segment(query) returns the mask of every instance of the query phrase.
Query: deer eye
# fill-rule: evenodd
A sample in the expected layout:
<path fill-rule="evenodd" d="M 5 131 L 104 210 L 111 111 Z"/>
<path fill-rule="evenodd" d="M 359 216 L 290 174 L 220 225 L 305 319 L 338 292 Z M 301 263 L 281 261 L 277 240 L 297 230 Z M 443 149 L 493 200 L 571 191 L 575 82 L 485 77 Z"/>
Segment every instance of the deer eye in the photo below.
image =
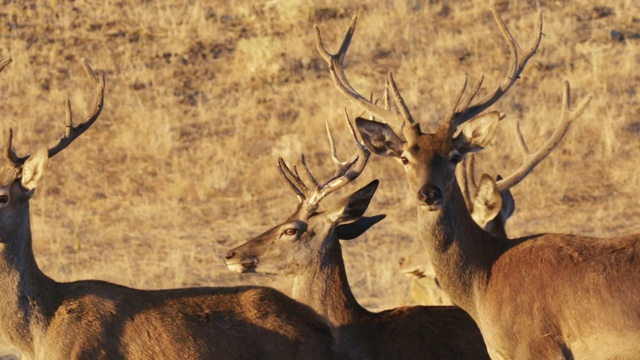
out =
<path fill-rule="evenodd" d="M 8 203 L 9 199 L 10 198 L 6 195 L 0 195 L 0 204 L 4 204 Z"/>
<path fill-rule="evenodd" d="M 286 230 L 285 228 L 284 234 L 289 236 L 296 235 L 298 231 L 297 229 L 293 228 L 287 228 Z"/>
<path fill-rule="evenodd" d="M 400 159 L 402 163 L 403 164 L 405 165 L 409 163 L 409 161 L 406 157 L 402 156 L 401 155 Z"/>

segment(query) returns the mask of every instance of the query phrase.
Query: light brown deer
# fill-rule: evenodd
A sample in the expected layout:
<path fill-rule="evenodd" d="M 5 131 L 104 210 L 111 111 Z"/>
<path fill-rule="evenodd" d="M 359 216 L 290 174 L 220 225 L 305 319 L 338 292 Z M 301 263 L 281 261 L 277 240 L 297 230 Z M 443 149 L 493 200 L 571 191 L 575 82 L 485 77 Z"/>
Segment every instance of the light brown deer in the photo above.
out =
<path fill-rule="evenodd" d="M 479 85 L 463 101 L 464 87 L 457 96 L 448 114 L 439 122 L 435 133 L 423 133 L 418 122 L 413 120 L 390 75 L 389 82 L 400 114 L 384 111 L 356 93 L 348 83 L 340 66 L 353 31 L 352 27 L 339 56 L 331 56 L 320 45 L 321 51 L 330 63 L 331 74 L 341 92 L 380 119 L 403 122 L 402 132 L 397 135 L 388 124 L 360 119 L 356 124 L 368 148 L 377 155 L 397 158 L 404 168 L 411 192 L 416 196 L 418 208 L 418 227 L 421 239 L 431 259 L 440 283 L 454 301 L 475 319 L 483 333 L 490 355 L 496 359 L 637 359 L 640 349 L 640 235 L 603 239 L 565 234 L 541 234 L 510 240 L 494 236 L 484 231 L 473 221 L 465 204 L 462 192 L 454 176 L 456 164 L 469 152 L 480 151 L 491 139 L 500 119 L 499 112 L 484 112 L 505 94 L 515 82 L 530 57 L 536 52 L 542 33 L 541 15 L 533 44 L 524 54 L 497 13 L 492 9 L 499 26 L 511 49 L 511 68 L 501 84 L 483 98 L 474 102 Z M 531 154 L 523 147 L 526 156 L 522 165 L 515 173 L 497 184 L 499 189 L 517 182 L 540 160 L 547 149 Z M 590 98 L 581 102 L 574 111 L 570 111 L 569 84 L 565 82 L 561 117 L 574 119 L 584 111 Z"/>
<path fill-rule="evenodd" d="M 363 170 L 369 156 L 368 152 L 362 152 L 346 162 L 340 162 L 332 148 L 337 169 L 333 177 L 321 185 L 311 174 L 302 158 L 305 171 L 313 185 L 308 187 L 295 170 L 291 169 L 279 158 L 280 172 L 297 195 L 300 202 L 297 210 L 287 220 L 226 254 L 225 263 L 230 270 L 241 272 L 255 272 L 292 277 L 294 283 L 292 292 L 294 299 L 310 306 L 322 315 L 326 316 L 336 329 L 338 340 L 338 357 L 346 359 L 484 359 L 488 357 L 481 334 L 472 319 L 458 307 L 448 306 L 421 306 L 396 308 L 377 313 L 366 310 L 357 302 L 349 287 L 339 240 L 354 239 L 385 216 L 362 217 L 378 185 L 377 180 L 352 194 L 320 211 L 320 202 L 325 196 L 352 181 Z"/>
<path fill-rule="evenodd" d="M 312 359 L 333 359 L 333 331 L 326 321 L 309 308 L 272 289 L 260 287 L 192 288 L 153 291 L 139 290 L 101 281 L 91 280 L 60 283 L 46 276 L 38 267 L 33 253 L 30 226 L 29 201 L 46 170 L 48 159 L 64 149 L 94 123 L 103 108 L 105 80 L 104 73 L 99 71 L 98 78 L 83 60 L 83 66 L 89 79 L 95 84 L 97 96 L 90 115 L 80 125 L 72 126 L 70 105 L 67 99 L 67 117 L 65 133 L 51 148 L 42 148 L 31 155 L 18 157 L 12 147 L 12 134 L 10 130 L 0 165 L 0 300 L 0 329 L 5 337 L 22 352 L 25 359 Z M 12 61 L 8 59 L 0 63 L 0 71 Z"/>
<path fill-rule="evenodd" d="M 496 180 L 483 173 L 480 184 L 475 181 L 474 158 L 472 153 L 463 159 L 463 166 L 457 168 L 456 177 L 461 186 L 467 207 L 476 223 L 485 230 L 496 236 L 507 237 L 505 228 L 506 222 L 515 210 L 515 201 L 509 189 L 498 191 L 494 182 L 503 179 L 499 174 Z M 420 243 L 420 247 L 415 246 L 413 250 L 409 252 L 399 260 L 399 266 L 401 273 L 411 279 L 410 288 L 410 297 L 413 304 L 426 305 L 451 305 L 453 302 L 439 284 L 428 256 Z"/>

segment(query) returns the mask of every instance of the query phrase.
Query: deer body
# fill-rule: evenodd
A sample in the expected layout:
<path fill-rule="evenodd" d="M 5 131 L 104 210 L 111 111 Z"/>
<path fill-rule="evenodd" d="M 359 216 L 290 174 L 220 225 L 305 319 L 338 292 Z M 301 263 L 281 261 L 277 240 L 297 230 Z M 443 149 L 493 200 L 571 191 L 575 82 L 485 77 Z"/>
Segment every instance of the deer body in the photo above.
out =
<path fill-rule="evenodd" d="M 479 324 L 492 358 L 507 359 L 514 358 L 636 359 L 640 351 L 640 287 L 640 237 L 632 236 L 614 239 L 597 239 L 564 234 L 543 234 L 520 239 L 505 240 L 483 232 L 460 206 L 461 195 L 454 185 L 451 203 L 438 212 L 420 208 L 418 218 L 421 239 L 431 239 L 424 242 L 442 286 L 456 303 L 466 310 Z"/>
<path fill-rule="evenodd" d="M 95 83 L 98 94 L 93 114 L 78 126 L 73 126 L 67 101 L 67 124 L 64 136 L 51 149 L 43 148 L 28 156 L 18 157 L 12 148 L 11 131 L 0 162 L 0 332 L 22 352 L 25 359 L 244 359 L 334 359 L 333 332 L 327 321 L 309 308 L 272 289 L 260 287 L 192 288 L 165 290 L 139 290 L 101 281 L 92 280 L 60 283 L 46 276 L 38 267 L 33 253 L 29 209 L 29 201 L 46 171 L 49 158 L 65 148 L 97 119 L 103 105 L 104 75 L 101 71 L 98 80 L 87 64 L 83 62 L 87 75 Z M 0 71 L 11 61 L 6 59 L 0 65 Z"/>
<path fill-rule="evenodd" d="M 319 51 L 328 64 L 333 81 L 341 93 L 379 119 L 402 122 L 401 132 L 397 133 L 388 123 L 358 118 L 356 124 L 367 148 L 377 155 L 397 159 L 403 168 L 411 191 L 416 197 L 420 238 L 430 257 L 440 283 L 454 302 L 468 312 L 481 329 L 490 355 L 494 359 L 636 359 L 640 353 L 640 235 L 603 239 L 565 234 L 545 234 L 510 240 L 487 233 L 474 222 L 465 203 L 465 198 L 455 177 L 455 167 L 467 154 L 481 151 L 491 140 L 502 116 L 498 111 L 484 112 L 507 92 L 519 77 L 527 62 L 537 50 L 542 34 L 542 18 L 540 14 L 535 38 L 529 49 L 523 52 L 496 11 L 492 8 L 497 23 L 511 50 L 510 69 L 498 87 L 479 100 L 473 100 L 481 88 L 482 78 L 466 97 L 466 81 L 445 118 L 439 121 L 435 133 L 424 133 L 411 115 L 390 73 L 387 83 L 399 112 L 380 107 L 355 91 L 348 81 L 343 69 L 344 58 L 355 29 L 355 18 L 339 52 L 333 55 L 326 51 L 317 29 L 317 42 Z M 501 191 L 518 183 L 557 146 L 571 124 L 587 107 L 590 97 L 585 98 L 574 110 L 570 110 L 569 83 L 564 82 L 561 123 L 544 145 L 534 153 L 529 151 L 518 128 L 516 139 L 523 155 L 523 165 L 508 177 L 496 182 L 496 189 Z"/>
<path fill-rule="evenodd" d="M 294 276 L 293 298 L 311 307 L 330 321 L 335 328 L 339 339 L 339 350 L 346 353 L 345 357 L 351 359 L 479 359 L 487 357 L 485 347 L 480 333 L 471 319 L 466 313 L 456 306 L 420 306 L 402 307 L 375 313 L 362 308 L 350 291 L 339 242 L 336 238 L 327 240 L 323 249 L 327 252 L 318 257 L 316 262 L 299 275 Z M 317 228 L 312 231 L 317 232 Z"/>
<path fill-rule="evenodd" d="M 463 168 L 463 172 L 457 172 L 456 177 L 462 184 L 462 191 L 466 205 L 475 223 L 486 231 L 498 237 L 507 238 L 505 227 L 507 221 L 515 210 L 515 201 L 509 189 L 497 191 L 494 179 L 485 174 L 482 178 L 480 185 L 476 184 L 474 173 L 474 156 L 465 159 L 464 167 L 458 167 L 458 171 Z M 453 305 L 450 298 L 438 283 L 429 257 L 420 243 L 420 249 L 415 249 L 412 253 L 401 258 L 399 262 L 401 272 L 411 279 L 411 298 L 414 303 L 422 305 Z M 502 180 L 499 175 L 497 181 Z"/>
<path fill-rule="evenodd" d="M 303 181 L 280 160 L 280 170 L 301 200 L 299 208 L 288 220 L 227 253 L 225 261 L 229 269 L 239 272 L 256 272 L 294 277 L 293 298 L 308 305 L 327 318 L 336 330 L 338 338 L 338 357 L 348 359 L 483 359 L 488 357 L 482 336 L 472 319 L 458 307 L 435 307 L 419 306 L 398 308 L 377 313 L 370 312 L 360 306 L 352 293 L 348 282 L 339 240 L 351 240 L 385 217 L 370 218 L 362 217 L 377 187 L 377 180 L 321 212 L 317 211 L 319 201 L 329 193 L 346 184 L 359 175 L 368 159 L 368 153 L 361 154 L 362 158 L 343 163 L 336 159 L 334 146 L 334 159 L 338 164 L 337 175 L 324 185 L 319 185 L 314 178 L 317 190 L 308 189 Z M 350 170 L 357 162 L 361 166 L 355 171 Z M 308 177 L 313 177 L 307 168 Z"/>

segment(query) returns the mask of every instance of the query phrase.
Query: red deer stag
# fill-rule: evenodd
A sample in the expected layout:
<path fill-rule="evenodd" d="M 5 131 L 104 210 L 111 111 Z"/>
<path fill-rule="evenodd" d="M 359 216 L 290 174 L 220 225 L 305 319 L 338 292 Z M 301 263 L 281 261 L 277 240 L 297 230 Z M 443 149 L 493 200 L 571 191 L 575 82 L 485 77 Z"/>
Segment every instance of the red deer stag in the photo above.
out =
<path fill-rule="evenodd" d="M 60 283 L 46 276 L 38 267 L 33 253 L 30 226 L 29 201 L 45 172 L 49 158 L 63 150 L 94 123 L 103 108 L 105 80 L 104 73 L 100 70 L 97 77 L 83 59 L 82 64 L 88 77 L 95 85 L 97 96 L 90 115 L 80 125 L 72 126 L 70 102 L 66 101 L 67 115 L 65 133 L 52 148 L 42 148 L 31 155 L 19 157 L 12 148 L 12 134 L 10 130 L 0 168 L 0 314 L 0 329 L 5 337 L 22 352 L 25 359 L 306 359 L 333 359 L 333 330 L 326 321 L 309 308 L 272 289 L 259 287 L 195 288 L 150 291 L 134 289 L 102 281 L 90 280 Z M 0 71 L 12 61 L 8 59 L 0 63 Z"/>
<path fill-rule="evenodd" d="M 361 151 L 349 161 L 341 162 L 335 155 L 335 148 L 332 144 L 336 170 L 333 177 L 323 184 L 319 184 L 307 167 L 303 155 L 302 162 L 312 186 L 306 185 L 299 175 L 296 169 L 292 170 L 280 158 L 278 163 L 281 174 L 297 195 L 299 200 L 298 209 L 285 221 L 252 240 L 228 252 L 224 259 L 229 269 L 239 272 L 256 272 L 293 277 L 294 284 L 292 292 L 294 299 L 308 305 L 329 319 L 335 328 L 338 336 L 338 357 L 346 359 L 481 359 L 488 357 L 481 334 L 472 319 L 457 306 L 421 306 L 396 308 L 377 313 L 370 312 L 359 305 L 351 291 L 347 278 L 339 240 L 354 239 L 385 216 L 362 217 L 377 187 L 377 180 L 319 212 L 320 201 L 326 196 L 352 181 L 364 168 L 370 153 L 359 143 Z"/>
<path fill-rule="evenodd" d="M 474 176 L 474 158 L 471 154 L 463 159 L 463 166 L 457 168 L 456 176 L 461 185 L 466 204 L 474 220 L 480 227 L 496 236 L 507 237 L 505 228 L 507 220 L 515 210 L 515 201 L 509 189 L 498 191 L 494 181 L 490 176 L 483 174 L 481 182 L 477 183 Z M 399 267 L 401 272 L 411 279 L 410 294 L 412 303 L 422 305 L 449 305 L 454 303 L 439 285 L 429 259 L 421 244 L 399 259 Z M 502 179 L 498 174 L 497 181 Z"/>
<path fill-rule="evenodd" d="M 331 56 L 318 41 L 321 52 L 330 64 L 331 76 L 343 94 L 384 121 L 400 121 L 403 125 L 401 133 L 397 135 L 388 124 L 361 119 L 357 122 L 359 131 L 369 149 L 377 155 L 397 158 L 404 168 L 411 191 L 415 194 L 418 206 L 418 228 L 421 239 L 431 259 L 439 281 L 455 303 L 467 311 L 479 325 L 493 359 L 636 359 L 640 352 L 640 236 L 636 235 L 615 238 L 601 239 L 565 234 L 541 234 L 510 240 L 494 236 L 481 229 L 471 218 L 459 185 L 454 176 L 456 165 L 468 153 L 482 150 L 491 139 L 501 117 L 497 111 L 483 113 L 510 89 L 538 47 L 542 33 L 541 15 L 533 44 L 524 54 L 493 7 L 496 20 L 511 49 L 511 68 L 501 84 L 479 101 L 473 101 L 480 88 L 481 81 L 463 101 L 465 86 L 461 89 L 445 118 L 439 122 L 435 133 L 423 133 L 418 122 L 414 121 L 391 76 L 389 81 L 399 114 L 375 107 L 349 85 L 342 69 L 342 60 L 354 29 L 351 28 L 339 55 Z M 517 182 L 538 163 L 549 148 L 545 147 L 532 154 L 523 146 L 525 157 L 520 169 L 496 184 L 499 190 Z M 591 97 L 581 102 L 574 111 L 570 110 L 569 84 L 565 81 L 562 105 L 562 118 L 577 118 L 585 109 Z"/>

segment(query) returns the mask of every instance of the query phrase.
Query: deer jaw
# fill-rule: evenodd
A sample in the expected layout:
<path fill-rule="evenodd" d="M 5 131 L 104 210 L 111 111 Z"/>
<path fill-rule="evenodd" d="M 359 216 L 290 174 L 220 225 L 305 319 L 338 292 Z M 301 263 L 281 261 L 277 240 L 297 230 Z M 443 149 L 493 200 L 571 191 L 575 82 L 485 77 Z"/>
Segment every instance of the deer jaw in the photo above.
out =
<path fill-rule="evenodd" d="M 241 273 L 254 272 L 266 274 L 294 277 L 299 276 L 305 266 L 314 262 L 317 257 L 312 254 L 316 250 L 315 237 L 310 235 L 324 232 L 314 228 L 309 231 L 307 222 L 300 220 L 290 220 L 271 229 L 242 245 L 229 251 L 225 256 L 225 263 L 229 270 Z"/>

